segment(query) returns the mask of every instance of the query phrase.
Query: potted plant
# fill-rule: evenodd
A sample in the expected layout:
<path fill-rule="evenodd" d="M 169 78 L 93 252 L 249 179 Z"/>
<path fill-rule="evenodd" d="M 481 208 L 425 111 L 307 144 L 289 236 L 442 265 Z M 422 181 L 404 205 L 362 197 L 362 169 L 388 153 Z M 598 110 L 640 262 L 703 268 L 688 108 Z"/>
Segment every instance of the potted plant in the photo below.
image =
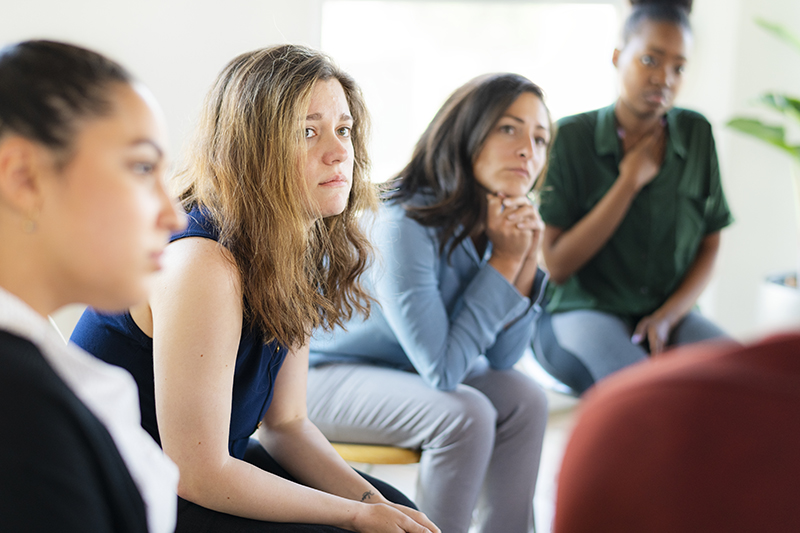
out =
<path fill-rule="evenodd" d="M 800 225 L 800 145 L 791 144 L 787 138 L 785 126 L 789 124 L 800 125 L 800 97 L 774 92 L 766 92 L 759 96 L 757 102 L 764 107 L 780 115 L 780 123 L 766 123 L 756 118 L 738 117 L 731 119 L 727 125 L 731 128 L 776 147 L 791 157 L 793 161 L 793 182 L 795 193 L 796 214 Z M 764 322 L 782 326 L 795 324 L 800 313 L 800 293 L 797 289 L 798 285 L 798 270 L 792 273 L 769 276 L 760 296 L 760 313 L 769 315 Z M 785 43 L 800 51 L 800 38 L 782 26 L 762 19 L 755 19 L 758 25 Z"/>

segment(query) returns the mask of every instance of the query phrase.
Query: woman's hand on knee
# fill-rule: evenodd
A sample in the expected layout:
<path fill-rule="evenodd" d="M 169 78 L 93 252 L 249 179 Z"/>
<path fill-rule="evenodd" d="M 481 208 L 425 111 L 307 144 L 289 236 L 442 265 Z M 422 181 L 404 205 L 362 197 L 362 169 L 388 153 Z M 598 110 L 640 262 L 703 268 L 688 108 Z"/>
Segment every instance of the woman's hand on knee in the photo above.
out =
<path fill-rule="evenodd" d="M 672 326 L 668 318 L 660 317 L 657 312 L 652 315 L 642 318 L 636 327 L 631 338 L 631 342 L 635 344 L 640 344 L 646 339 L 649 345 L 650 355 L 657 355 L 664 351 L 666 347 Z"/>
<path fill-rule="evenodd" d="M 419 511 L 406 506 L 389 502 L 388 505 L 396 509 L 410 517 L 416 522 L 427 528 L 425 531 L 430 531 L 433 533 L 439 533 L 440 531 L 438 527 L 423 513 Z"/>
<path fill-rule="evenodd" d="M 439 529 L 422 513 L 413 509 L 393 503 L 377 503 L 373 504 L 363 504 L 353 519 L 353 528 L 360 533 L 440 533 Z"/>

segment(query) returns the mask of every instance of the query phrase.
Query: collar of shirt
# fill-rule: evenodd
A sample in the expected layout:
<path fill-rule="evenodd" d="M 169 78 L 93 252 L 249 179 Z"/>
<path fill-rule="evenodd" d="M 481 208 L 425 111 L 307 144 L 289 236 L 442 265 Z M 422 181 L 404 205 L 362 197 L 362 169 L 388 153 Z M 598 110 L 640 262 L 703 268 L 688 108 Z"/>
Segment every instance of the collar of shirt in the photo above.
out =
<path fill-rule="evenodd" d="M 618 160 L 622 157 L 618 131 L 614 111 L 616 103 L 611 105 L 598 111 L 597 124 L 595 131 L 595 146 L 596 150 L 599 155 L 606 155 L 611 154 L 616 156 Z M 665 116 L 668 133 L 668 141 L 669 146 L 673 152 L 682 158 L 686 158 L 687 154 L 687 149 L 682 134 L 676 124 L 676 114 L 674 108 L 668 111 Z"/>
<path fill-rule="evenodd" d="M 166 533 L 174 530 L 176 519 L 178 470 L 141 426 L 137 387 L 133 378 L 123 369 L 105 363 L 73 345 L 67 345 L 55 328 L 20 299 L 0 287 L 0 329 L 26 339 L 37 346 L 49 364 L 74 393 L 104 425 L 113 439 L 145 503 L 149 528 L 153 533 Z"/>

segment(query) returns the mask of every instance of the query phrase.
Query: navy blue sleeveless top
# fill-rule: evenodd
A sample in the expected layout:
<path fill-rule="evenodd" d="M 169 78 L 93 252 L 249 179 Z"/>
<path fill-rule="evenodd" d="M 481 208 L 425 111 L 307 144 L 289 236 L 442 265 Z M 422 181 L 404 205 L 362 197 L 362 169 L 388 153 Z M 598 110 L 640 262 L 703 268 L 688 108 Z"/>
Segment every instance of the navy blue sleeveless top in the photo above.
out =
<path fill-rule="evenodd" d="M 142 332 L 127 312 L 120 314 L 104 314 L 89 308 L 84 313 L 71 335 L 71 341 L 90 353 L 107 362 L 124 368 L 132 374 L 138 386 L 143 426 L 156 441 L 160 443 L 155 410 L 152 339 Z M 243 460 L 249 436 L 253 433 L 269 407 L 273 393 L 275 380 L 288 350 L 274 341 L 264 345 L 262 332 L 245 324 L 242 331 L 235 365 L 229 439 L 229 449 L 232 456 Z M 218 232 L 209 219 L 201 210 L 194 209 L 189 213 L 187 229 L 171 236 L 170 242 L 187 237 L 199 237 L 218 240 Z"/>

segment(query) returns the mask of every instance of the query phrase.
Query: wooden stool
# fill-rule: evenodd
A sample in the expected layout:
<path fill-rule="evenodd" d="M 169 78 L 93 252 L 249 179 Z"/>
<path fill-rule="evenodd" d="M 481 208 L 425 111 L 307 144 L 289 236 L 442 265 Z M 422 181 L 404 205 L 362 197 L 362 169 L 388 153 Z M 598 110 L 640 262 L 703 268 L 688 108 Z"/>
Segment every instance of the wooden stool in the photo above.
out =
<path fill-rule="evenodd" d="M 344 443 L 332 442 L 331 444 L 345 461 L 352 462 L 370 464 L 409 464 L 418 463 L 421 455 L 421 451 L 393 446 Z"/>

